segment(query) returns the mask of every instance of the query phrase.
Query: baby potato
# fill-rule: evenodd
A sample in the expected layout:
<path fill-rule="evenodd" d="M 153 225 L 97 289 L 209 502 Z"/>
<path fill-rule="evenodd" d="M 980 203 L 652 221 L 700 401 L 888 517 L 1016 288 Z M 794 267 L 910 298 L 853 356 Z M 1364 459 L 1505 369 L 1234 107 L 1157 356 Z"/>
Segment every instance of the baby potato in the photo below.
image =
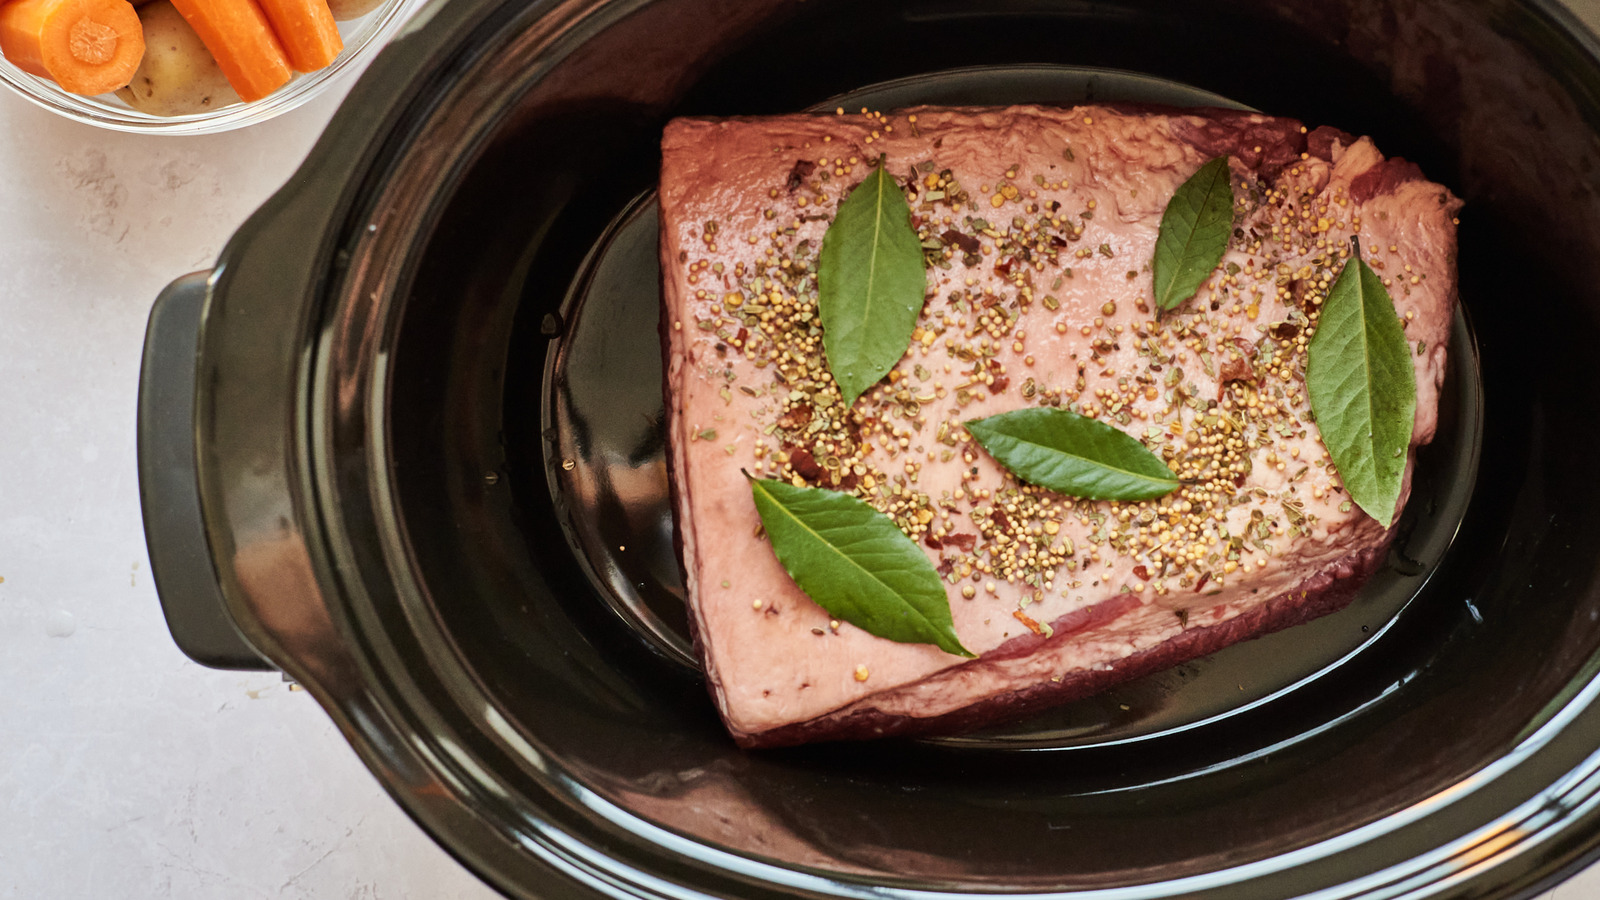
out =
<path fill-rule="evenodd" d="M 118 97 L 135 109 L 158 116 L 173 116 L 205 112 L 241 100 L 199 37 L 168 0 L 151 0 L 138 9 L 146 44 L 144 56 L 130 84 L 116 92 Z"/>
<path fill-rule="evenodd" d="M 335 21 L 348 21 L 365 15 L 375 9 L 382 4 L 383 0 L 328 0 L 328 4 Z"/>

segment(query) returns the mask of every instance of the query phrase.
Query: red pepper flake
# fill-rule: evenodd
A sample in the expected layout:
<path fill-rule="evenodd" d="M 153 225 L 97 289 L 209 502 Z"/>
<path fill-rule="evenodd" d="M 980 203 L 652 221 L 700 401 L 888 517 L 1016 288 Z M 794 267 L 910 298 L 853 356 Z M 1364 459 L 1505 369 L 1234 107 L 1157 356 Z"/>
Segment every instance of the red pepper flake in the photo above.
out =
<path fill-rule="evenodd" d="M 942 576 L 947 576 L 953 572 L 954 568 L 954 559 L 941 557 L 940 561 L 936 567 L 936 571 Z"/>
<path fill-rule="evenodd" d="M 1005 390 L 1009 385 L 1010 381 L 1009 377 L 1001 373 L 1002 367 L 998 360 L 990 359 L 987 363 L 988 369 L 993 378 L 988 387 L 992 395 L 997 395 Z"/>
<path fill-rule="evenodd" d="M 789 463 L 796 473 L 807 480 L 813 482 L 822 480 L 826 473 L 824 469 L 817 463 L 813 454 L 808 450 L 798 447 L 791 450 L 789 456 Z"/>
<path fill-rule="evenodd" d="M 1009 531 L 1011 528 L 1011 523 L 1004 511 L 997 508 L 991 513 L 991 521 L 999 528 L 1004 531 Z"/>
<path fill-rule="evenodd" d="M 1142 565 L 1135 566 L 1132 571 L 1134 575 L 1143 581 L 1149 581 L 1151 577 L 1147 567 L 1141 564 Z"/>
<path fill-rule="evenodd" d="M 960 549 L 964 552 L 970 552 L 976 544 L 976 535 L 968 533 L 955 533 L 946 536 L 943 540 L 944 545 L 954 546 Z"/>
<path fill-rule="evenodd" d="M 1292 322 L 1288 321 L 1283 321 L 1272 326 L 1269 333 L 1275 338 L 1279 340 L 1292 340 L 1297 337 L 1300 331 L 1299 326 Z"/>
<path fill-rule="evenodd" d="M 939 538 L 938 538 L 930 534 L 924 537 L 924 544 L 931 549 L 937 550 L 942 548 L 942 543 Z"/>
<path fill-rule="evenodd" d="M 1231 339 L 1231 343 L 1243 354 L 1243 358 L 1230 357 L 1222 364 L 1219 374 L 1217 400 L 1221 400 L 1227 384 L 1234 381 L 1246 382 L 1252 385 L 1260 384 L 1258 378 L 1249 360 L 1256 352 L 1255 344 L 1245 339 L 1236 337 Z"/>
<path fill-rule="evenodd" d="M 789 431 L 797 431 L 810 423 L 813 411 L 811 405 L 801 402 L 777 418 L 777 426 Z"/>
<path fill-rule="evenodd" d="M 981 249 L 981 242 L 974 236 L 965 234 L 955 229 L 948 229 L 939 236 L 946 245 L 953 244 L 967 254 L 978 254 Z"/>
<path fill-rule="evenodd" d="M 1211 573 L 1208 571 L 1202 573 L 1198 579 L 1194 588 L 1194 592 L 1198 593 L 1201 592 L 1210 579 Z"/>
<path fill-rule="evenodd" d="M 1250 363 L 1246 359 L 1235 358 L 1228 360 L 1221 366 L 1219 379 L 1217 399 L 1221 401 L 1226 385 L 1231 382 L 1246 382 L 1253 385 L 1257 383 L 1257 377 Z"/>
<path fill-rule="evenodd" d="M 1038 622 L 1027 615 L 1021 609 L 1013 611 L 1012 615 L 1015 618 L 1036 635 L 1043 635 L 1044 631 L 1042 627 Z"/>

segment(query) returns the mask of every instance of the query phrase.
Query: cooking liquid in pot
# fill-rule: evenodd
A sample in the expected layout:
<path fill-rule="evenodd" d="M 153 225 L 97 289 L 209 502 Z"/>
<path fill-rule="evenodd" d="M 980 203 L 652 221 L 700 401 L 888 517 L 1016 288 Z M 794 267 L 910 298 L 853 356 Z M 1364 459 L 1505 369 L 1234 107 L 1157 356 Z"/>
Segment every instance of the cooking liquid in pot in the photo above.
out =
<path fill-rule="evenodd" d="M 686 667 L 696 667 L 674 542 L 666 460 L 665 416 L 660 378 L 658 222 L 654 192 L 638 197 L 614 218 L 584 261 L 560 311 L 542 324 L 552 340 L 542 385 L 547 476 L 565 535 L 598 594 L 651 651 Z M 1005 747 L 1065 747 L 1139 740 L 1198 726 L 1286 697 L 1354 658 L 1386 631 L 1423 587 L 1454 538 L 1476 482 L 1482 411 L 1476 347 L 1469 324 L 1458 307 L 1436 438 L 1419 450 L 1413 489 L 1387 562 L 1346 609 L 1312 622 L 1260 638 L 1017 722 L 967 735 L 929 740 L 945 744 Z M 1128 101 L 1186 105 L 1240 106 L 1224 98 L 1174 82 L 1126 72 L 1051 66 L 1025 66 L 958 70 L 897 80 L 827 100 L 817 108 L 866 106 L 885 110 L 917 104 L 983 104 Z"/>

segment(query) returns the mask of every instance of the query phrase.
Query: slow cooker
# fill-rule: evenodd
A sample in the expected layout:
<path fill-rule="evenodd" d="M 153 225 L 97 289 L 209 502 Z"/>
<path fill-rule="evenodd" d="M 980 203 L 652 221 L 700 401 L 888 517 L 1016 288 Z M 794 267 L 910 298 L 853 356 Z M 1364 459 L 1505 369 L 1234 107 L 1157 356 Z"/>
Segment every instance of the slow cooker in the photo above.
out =
<path fill-rule="evenodd" d="M 140 476 L 152 565 L 173 636 L 189 656 L 210 666 L 280 669 L 314 694 L 394 799 L 467 867 L 511 897 L 764 897 L 1383 898 L 1527 897 L 1594 859 L 1600 837 L 1600 483 L 1591 460 L 1600 408 L 1593 367 L 1600 329 L 1600 43 L 1560 6 L 1539 0 L 990 0 L 434 0 L 370 67 L 298 174 L 237 233 L 211 270 L 175 280 L 152 311 L 139 397 Z M 1419 465 L 1419 488 L 1386 569 L 1350 610 L 1006 728 L 955 738 L 740 752 L 720 729 L 688 647 L 665 495 L 651 196 L 661 126 L 673 115 L 786 113 L 843 98 L 866 105 L 1127 99 L 1242 105 L 1371 136 L 1462 196 L 1460 298 L 1446 437 Z"/>

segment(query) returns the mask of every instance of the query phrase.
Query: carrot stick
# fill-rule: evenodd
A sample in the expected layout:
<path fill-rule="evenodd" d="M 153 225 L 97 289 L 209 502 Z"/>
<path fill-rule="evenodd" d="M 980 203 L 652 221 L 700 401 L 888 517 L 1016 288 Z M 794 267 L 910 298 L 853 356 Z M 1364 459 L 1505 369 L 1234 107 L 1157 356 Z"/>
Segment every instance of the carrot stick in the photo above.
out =
<path fill-rule="evenodd" d="M 27 72 L 49 78 L 70 93 L 92 95 L 108 92 L 127 85 L 136 71 L 144 51 L 143 31 L 135 10 L 127 0 L 11 0 L 0 7 L 0 50 L 13 64 Z"/>
<path fill-rule="evenodd" d="M 256 0 L 172 0 L 174 6 L 194 30 L 215 59 L 228 81 L 243 100 L 248 102 L 262 98 L 287 82 L 292 73 L 283 49 Z"/>
<path fill-rule="evenodd" d="M 291 66 L 299 72 L 311 72 L 329 65 L 343 49 L 342 40 L 327 0 L 260 0 L 262 8 L 284 48 Z"/>

